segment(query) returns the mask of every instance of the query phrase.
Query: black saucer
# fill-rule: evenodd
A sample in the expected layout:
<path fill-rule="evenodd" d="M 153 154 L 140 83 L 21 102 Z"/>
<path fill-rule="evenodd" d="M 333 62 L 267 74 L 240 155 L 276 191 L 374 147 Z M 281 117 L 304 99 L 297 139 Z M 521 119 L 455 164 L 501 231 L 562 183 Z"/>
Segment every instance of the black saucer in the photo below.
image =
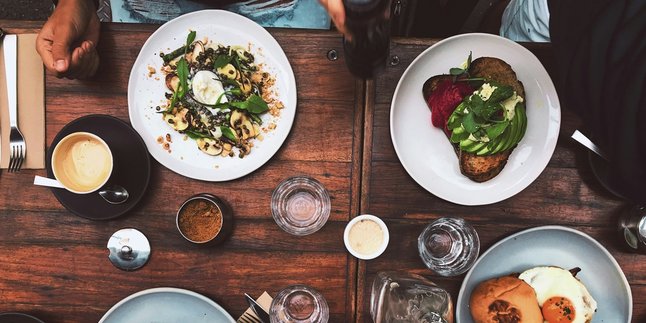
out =
<path fill-rule="evenodd" d="M 51 156 L 54 148 L 58 142 L 68 134 L 76 132 L 90 132 L 102 138 L 108 145 L 112 152 L 114 163 L 112 175 L 108 182 L 123 186 L 129 193 L 129 198 L 125 203 L 117 205 L 109 204 L 98 193 L 82 194 L 75 194 L 63 189 L 52 188 L 52 192 L 62 205 L 66 207 L 69 211 L 79 216 L 93 220 L 106 220 L 118 217 L 131 210 L 143 197 L 149 183 L 150 175 L 150 158 L 145 144 L 137 132 L 127 123 L 117 118 L 107 115 L 89 115 L 76 119 L 68 124 L 57 134 L 47 152 L 46 163 L 48 177 L 53 178 L 53 173 L 51 167 Z"/>
<path fill-rule="evenodd" d="M 593 174 L 601 185 L 610 193 L 615 196 L 622 199 L 626 199 L 627 198 L 618 192 L 621 191 L 621 184 L 616 182 L 616 177 L 611 176 L 608 162 L 604 159 L 591 151 L 588 151 L 588 160 L 590 164 L 591 168 Z"/>
<path fill-rule="evenodd" d="M 0 323 L 43 323 L 43 321 L 33 316 L 27 314 L 14 312 L 15 313 L 0 313 Z"/>

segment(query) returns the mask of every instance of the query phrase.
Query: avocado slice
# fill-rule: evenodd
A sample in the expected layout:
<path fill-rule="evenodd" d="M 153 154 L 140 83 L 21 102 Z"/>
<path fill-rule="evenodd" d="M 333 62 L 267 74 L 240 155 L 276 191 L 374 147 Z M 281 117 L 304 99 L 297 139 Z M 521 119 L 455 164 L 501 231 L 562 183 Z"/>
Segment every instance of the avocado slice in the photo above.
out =
<path fill-rule="evenodd" d="M 516 114 L 520 115 L 519 116 L 519 132 L 516 138 L 515 139 L 517 145 L 522 139 L 523 138 L 526 131 L 527 125 L 526 109 L 522 106 L 517 105 L 516 110 Z"/>
<path fill-rule="evenodd" d="M 502 152 L 511 149 L 516 144 L 515 140 L 517 137 L 520 129 L 519 125 L 520 126 L 519 122 L 520 122 L 518 114 L 515 113 L 515 114 L 511 121 L 510 126 L 507 128 L 510 129 L 510 133 L 508 139 L 502 147 L 501 146 L 500 152 Z"/>
<path fill-rule="evenodd" d="M 474 143 L 475 142 L 469 139 L 464 139 L 466 140 L 460 141 L 459 145 L 460 149 L 464 150 L 468 147 Z"/>
<path fill-rule="evenodd" d="M 513 120 L 514 126 L 514 130 L 508 148 L 507 146 L 504 150 L 510 149 L 518 144 L 524 135 L 526 127 L 527 121 L 526 117 L 525 110 L 522 104 L 517 104 L 515 108 L 515 114 Z"/>
<path fill-rule="evenodd" d="M 469 146 L 464 148 L 463 150 L 472 153 L 474 153 L 481 149 L 481 148 L 486 146 L 488 144 L 485 142 L 479 142 L 477 141 L 470 145 Z"/>
<path fill-rule="evenodd" d="M 506 146 L 510 139 L 510 135 L 513 130 L 513 121 L 498 138 L 497 136 L 495 143 L 496 142 L 495 146 L 492 146 L 489 153 L 494 154 L 500 152 Z"/>

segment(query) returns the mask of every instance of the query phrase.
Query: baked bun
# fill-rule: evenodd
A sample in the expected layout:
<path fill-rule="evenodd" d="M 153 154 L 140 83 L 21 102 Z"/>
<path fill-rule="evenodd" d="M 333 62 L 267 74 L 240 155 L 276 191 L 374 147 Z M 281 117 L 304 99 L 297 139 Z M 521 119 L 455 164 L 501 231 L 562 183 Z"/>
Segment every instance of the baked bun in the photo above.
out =
<path fill-rule="evenodd" d="M 477 286 L 471 294 L 470 303 L 470 309 L 472 317 L 476 323 L 543 323 L 543 318 L 539 307 L 534 289 L 529 285 L 523 281 L 513 276 L 505 276 L 484 281 Z"/>

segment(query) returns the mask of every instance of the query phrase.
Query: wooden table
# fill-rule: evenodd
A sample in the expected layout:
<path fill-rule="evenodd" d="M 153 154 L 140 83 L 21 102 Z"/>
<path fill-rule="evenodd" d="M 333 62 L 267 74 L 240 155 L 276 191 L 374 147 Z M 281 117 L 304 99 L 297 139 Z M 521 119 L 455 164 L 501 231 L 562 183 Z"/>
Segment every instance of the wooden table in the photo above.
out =
<path fill-rule="evenodd" d="M 61 206 L 48 189 L 32 186 L 33 174 L 44 175 L 44 170 L 0 174 L 0 274 L 0 312 L 19 311 L 33 314 L 48 322 L 97 322 L 114 303 L 139 290 L 164 286 L 186 288 L 208 296 L 237 317 L 247 306 L 242 296 L 244 292 L 256 295 L 266 291 L 273 295 L 290 284 L 303 283 L 319 289 L 330 304 L 331 322 L 370 322 L 369 305 L 370 283 L 379 270 L 397 270 L 423 274 L 447 289 L 455 299 L 463 276 L 443 279 L 426 269 L 417 254 L 416 239 L 424 225 L 441 216 L 463 216 L 479 231 L 484 250 L 503 237 L 525 228 L 548 224 L 568 225 L 590 234 L 607 247 L 621 265 L 633 289 L 635 321 L 646 319 L 646 301 L 641 297 L 646 291 L 644 256 L 623 252 L 615 236 L 615 214 L 622 204 L 608 194 L 594 181 L 581 148 L 566 138 L 569 131 L 564 130 L 548 169 L 531 185 L 516 196 L 493 205 L 474 208 L 451 204 L 430 194 L 414 182 L 401 167 L 391 144 L 388 126 L 390 99 L 400 76 L 412 59 L 434 40 L 395 39 L 392 51 L 402 62 L 388 69 L 373 82 L 355 81 L 345 68 L 343 58 L 331 62 L 325 55 L 333 48 L 342 53 L 341 37 L 332 32 L 271 30 L 292 63 L 298 90 L 298 112 L 290 135 L 278 153 L 264 167 L 241 179 L 217 184 L 184 178 L 153 161 L 151 181 L 147 194 L 135 210 L 115 220 L 98 222 L 76 217 Z M 100 46 L 102 65 L 94 80 L 82 82 L 46 77 L 47 145 L 64 125 L 81 115 L 101 112 L 127 120 L 127 82 L 131 66 L 145 40 L 158 26 L 104 24 Z M 330 192 L 332 203 L 331 218 L 321 231 L 306 237 L 294 237 L 280 230 L 272 219 L 269 206 L 271 192 L 281 179 L 304 173 L 320 180 Z M 200 249 L 183 240 L 175 228 L 175 212 L 182 201 L 198 192 L 210 192 L 223 198 L 234 208 L 235 230 L 225 245 Z M 341 240 L 346 221 L 362 212 L 381 216 L 391 229 L 391 242 L 384 255 L 373 261 L 358 261 L 347 253 Z M 148 264 L 136 272 L 123 272 L 110 265 L 105 247 L 112 232 L 125 227 L 137 227 L 149 237 L 153 252 Z M 0 26 L 10 32 L 34 32 L 40 23 L 0 21 Z M 532 48 L 551 71 L 549 47 Z M 578 124 L 576 118 L 564 111 L 562 129 L 574 129 Z"/>

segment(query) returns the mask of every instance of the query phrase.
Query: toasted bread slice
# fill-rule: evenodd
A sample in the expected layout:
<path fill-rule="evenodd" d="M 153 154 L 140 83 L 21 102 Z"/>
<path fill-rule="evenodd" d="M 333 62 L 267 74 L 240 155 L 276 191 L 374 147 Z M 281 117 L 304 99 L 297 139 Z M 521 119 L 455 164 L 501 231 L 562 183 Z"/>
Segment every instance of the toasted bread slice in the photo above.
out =
<path fill-rule="evenodd" d="M 459 152 L 459 160 L 461 173 L 476 182 L 484 182 L 491 179 L 500 173 L 506 164 L 510 154 L 513 149 L 510 149 L 499 153 L 491 155 L 478 156 L 478 155 L 461 150 Z"/>
<path fill-rule="evenodd" d="M 493 178 L 499 174 L 505 166 L 513 148 L 491 155 L 485 155 L 481 156 L 461 150 L 457 144 L 453 144 L 454 148 L 459 160 L 459 164 L 461 173 L 470 179 L 476 182 L 484 182 Z M 501 84 L 510 86 L 515 90 L 517 94 L 525 98 L 525 93 L 523 85 L 517 78 L 516 74 L 509 64 L 497 58 L 489 57 L 481 57 L 472 61 L 469 70 L 470 77 L 481 77 Z M 454 76 L 446 75 L 437 75 L 430 78 L 425 82 L 422 89 L 425 100 L 427 100 L 431 92 L 435 90 L 440 81 L 452 78 Z"/>
<path fill-rule="evenodd" d="M 509 64 L 500 59 L 491 57 L 481 57 L 472 61 L 472 62 L 469 68 L 469 73 L 471 77 L 481 77 L 501 84 L 510 86 L 515 90 L 517 94 L 524 98 L 525 98 L 525 93 L 523 85 L 518 79 L 515 73 Z"/>

